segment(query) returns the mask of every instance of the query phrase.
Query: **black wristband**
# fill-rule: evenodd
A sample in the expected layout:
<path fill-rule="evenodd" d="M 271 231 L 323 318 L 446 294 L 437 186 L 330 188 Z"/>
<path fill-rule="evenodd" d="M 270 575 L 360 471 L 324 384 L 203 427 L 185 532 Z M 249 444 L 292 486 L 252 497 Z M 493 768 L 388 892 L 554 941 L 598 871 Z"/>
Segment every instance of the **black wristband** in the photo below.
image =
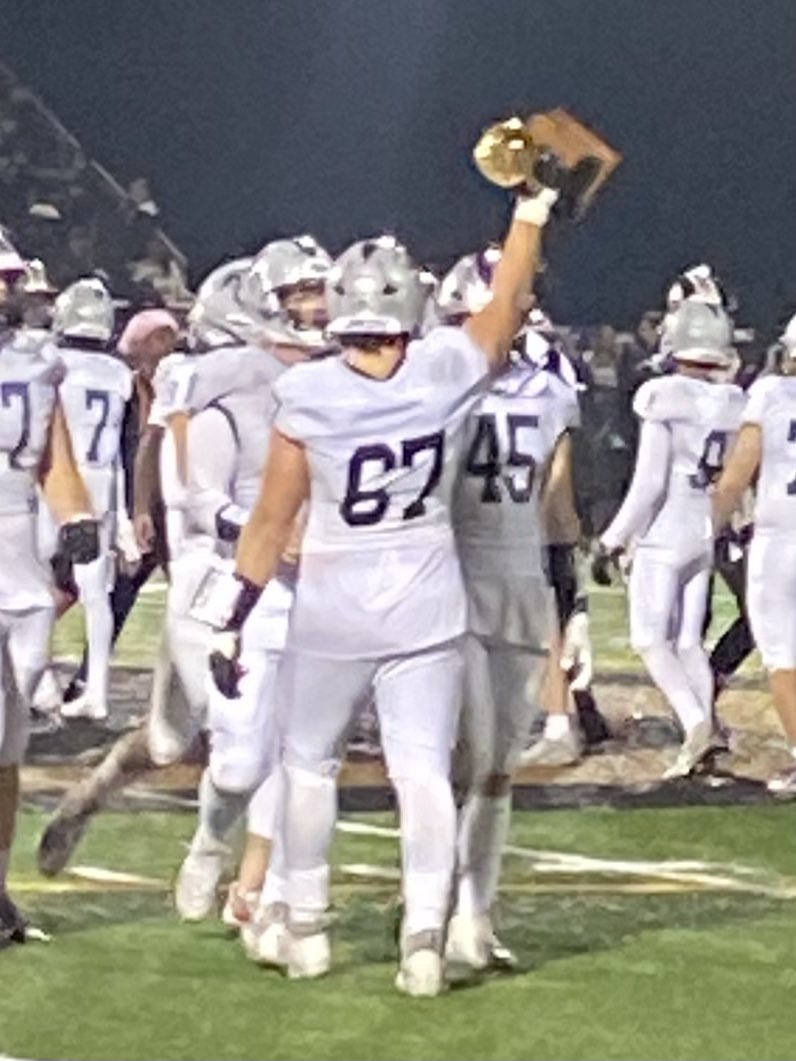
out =
<path fill-rule="evenodd" d="M 226 631 L 236 632 L 240 630 L 261 596 L 264 587 L 255 584 L 246 578 L 236 574 L 235 578 L 239 581 L 241 587 L 229 619 L 224 627 Z"/>

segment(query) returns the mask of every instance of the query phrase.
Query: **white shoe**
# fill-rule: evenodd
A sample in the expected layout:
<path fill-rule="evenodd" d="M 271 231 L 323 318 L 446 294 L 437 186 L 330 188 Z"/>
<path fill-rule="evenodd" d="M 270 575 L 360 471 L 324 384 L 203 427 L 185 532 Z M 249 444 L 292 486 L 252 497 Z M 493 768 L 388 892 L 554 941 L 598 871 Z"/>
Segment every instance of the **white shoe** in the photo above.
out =
<path fill-rule="evenodd" d="M 221 915 L 221 921 L 228 929 L 239 930 L 254 921 L 261 891 L 242 892 L 237 881 L 233 881 L 230 885 Z"/>
<path fill-rule="evenodd" d="M 290 979 L 311 979 L 318 978 L 329 972 L 331 965 L 331 954 L 328 933 L 321 931 L 308 935 L 296 935 L 287 928 L 283 945 L 287 959 L 287 971 Z"/>
<path fill-rule="evenodd" d="M 571 728 L 566 734 L 557 738 L 550 738 L 544 736 L 521 754 L 519 761 L 520 766 L 560 766 L 573 765 L 581 759 L 581 750 L 579 740 Z"/>
<path fill-rule="evenodd" d="M 453 965 L 463 965 L 475 970 L 485 970 L 489 964 L 490 946 L 492 931 L 488 918 L 484 915 L 471 915 L 456 912 L 451 919 L 448 928 L 445 955 L 446 961 Z"/>
<path fill-rule="evenodd" d="M 61 717 L 67 719 L 85 718 L 97 721 L 107 720 L 109 714 L 107 704 L 97 701 L 90 697 L 87 692 L 79 697 L 71 701 L 62 704 L 60 711 Z"/>
<path fill-rule="evenodd" d="M 63 694 L 59 683 L 52 668 L 48 667 L 43 673 L 35 691 L 32 702 L 32 706 L 45 714 L 55 714 L 61 710 L 63 703 Z"/>
<path fill-rule="evenodd" d="M 217 910 L 218 894 L 218 887 L 227 866 L 227 856 L 223 851 L 207 852 L 196 852 L 190 851 L 179 869 L 175 885 L 175 906 L 181 919 L 190 922 L 200 921 L 210 917 Z"/>
<path fill-rule="evenodd" d="M 247 956 L 253 961 L 261 965 L 283 968 L 288 964 L 288 942 L 290 938 L 287 927 L 287 917 L 288 909 L 285 904 L 273 903 L 261 909 L 254 920 L 241 928 L 241 939 Z"/>
<path fill-rule="evenodd" d="M 773 776 L 767 783 L 767 790 L 774 795 L 785 796 L 789 796 L 796 795 L 796 765 Z"/>
<path fill-rule="evenodd" d="M 701 721 L 688 732 L 675 761 L 663 774 L 663 779 L 668 780 L 686 777 L 700 764 L 712 747 L 712 727 L 709 721 Z"/>
<path fill-rule="evenodd" d="M 444 985 L 442 958 L 437 950 L 432 948 L 420 948 L 402 960 L 395 982 L 396 990 L 413 997 L 435 997 L 442 992 Z"/>

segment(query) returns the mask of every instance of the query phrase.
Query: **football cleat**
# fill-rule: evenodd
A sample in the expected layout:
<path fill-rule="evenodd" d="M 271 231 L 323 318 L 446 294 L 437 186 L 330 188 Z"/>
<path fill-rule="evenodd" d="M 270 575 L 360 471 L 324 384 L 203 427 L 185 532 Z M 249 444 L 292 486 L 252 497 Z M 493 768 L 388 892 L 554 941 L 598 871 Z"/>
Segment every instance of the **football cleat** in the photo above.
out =
<path fill-rule="evenodd" d="M 74 792 L 68 794 L 59 806 L 41 837 L 37 853 L 38 867 L 41 874 L 50 877 L 58 875 L 67 865 L 80 841 L 96 808 L 87 795 L 85 789 L 81 786 Z"/>
<path fill-rule="evenodd" d="M 27 923 L 9 896 L 3 892 L 0 896 L 0 950 L 15 943 L 25 943 L 27 938 Z"/>
<path fill-rule="evenodd" d="M 245 925 L 251 923 L 254 919 L 260 894 L 259 890 L 246 892 L 241 891 L 237 881 L 233 881 L 230 885 L 221 915 L 222 923 L 227 927 L 234 930 L 240 929 Z"/>
<path fill-rule="evenodd" d="M 288 927 L 284 941 L 284 952 L 286 956 L 287 973 L 290 979 L 315 979 L 327 974 L 331 966 L 331 954 L 329 938 L 327 932 L 317 930 L 305 935 L 307 928 L 304 925 L 299 933 L 293 928 Z M 284 960 L 278 964 L 285 964 Z"/>
<path fill-rule="evenodd" d="M 217 911 L 219 883 L 227 867 L 228 857 L 224 850 L 200 852 L 189 851 L 179 870 L 176 881 L 174 898 L 176 910 L 183 921 L 194 922 L 205 920 Z"/>
<path fill-rule="evenodd" d="M 556 738 L 543 737 L 520 755 L 519 765 L 523 767 L 556 767 L 576 764 L 581 759 L 581 750 L 577 736 L 571 729 L 565 734 Z"/>
<path fill-rule="evenodd" d="M 282 968 L 288 964 L 289 936 L 287 926 L 288 907 L 282 903 L 273 903 L 259 910 L 253 920 L 243 925 L 241 929 L 241 940 L 246 954 L 249 959 L 261 965 Z"/>
<path fill-rule="evenodd" d="M 687 777 L 693 773 L 713 750 L 712 737 L 712 727 L 709 721 L 701 721 L 687 734 L 675 761 L 663 774 L 663 780 L 669 780 Z"/>
<path fill-rule="evenodd" d="M 477 971 L 486 969 L 509 970 L 516 967 L 517 959 L 513 952 L 496 937 L 488 915 L 465 915 L 457 912 L 451 919 L 448 929 L 445 954 L 446 962 L 451 965 L 463 965 Z"/>
<path fill-rule="evenodd" d="M 396 976 L 395 985 L 398 991 L 413 997 L 434 997 L 440 994 L 445 987 L 442 954 L 442 936 L 440 932 L 429 930 L 410 935 L 405 937 L 402 944 L 402 955 L 399 970 Z"/>
<path fill-rule="evenodd" d="M 779 796 L 796 796 L 796 765 L 775 775 L 767 782 L 767 789 L 771 794 Z"/>
<path fill-rule="evenodd" d="M 84 694 L 62 704 L 60 711 L 61 717 L 68 720 L 82 718 L 97 721 L 107 720 L 109 713 L 107 704 L 93 699 L 88 693 Z"/>

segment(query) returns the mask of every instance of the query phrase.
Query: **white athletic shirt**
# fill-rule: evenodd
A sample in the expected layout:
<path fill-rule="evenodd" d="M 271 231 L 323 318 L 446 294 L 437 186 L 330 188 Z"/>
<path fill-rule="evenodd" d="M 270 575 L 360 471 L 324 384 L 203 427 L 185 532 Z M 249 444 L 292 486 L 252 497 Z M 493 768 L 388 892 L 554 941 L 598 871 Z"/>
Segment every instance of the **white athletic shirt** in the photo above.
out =
<path fill-rule="evenodd" d="M 50 566 L 40 561 L 36 531 L 37 481 L 42 460 L 47 446 L 58 384 L 63 376 L 63 364 L 43 345 L 42 340 L 25 332 L 6 333 L 0 337 L 0 610 L 52 606 Z"/>
<path fill-rule="evenodd" d="M 308 524 L 304 537 L 296 603 L 291 619 L 290 646 L 302 652 L 333 658 L 371 659 L 408 653 L 458 637 L 465 629 L 466 605 L 450 520 L 451 495 L 458 468 L 465 420 L 489 378 L 488 359 L 462 329 L 444 327 L 409 345 L 405 359 L 390 379 L 376 380 L 359 373 L 340 357 L 289 369 L 276 385 L 278 408 L 275 425 L 283 434 L 305 445 L 311 480 Z"/>
<path fill-rule="evenodd" d="M 635 537 L 639 546 L 655 548 L 662 556 L 678 563 L 702 555 L 713 546 L 710 487 L 720 473 L 738 430 L 744 403 L 744 394 L 738 386 L 677 375 L 646 382 L 637 392 L 634 408 L 642 423 L 633 481 L 621 509 L 601 539 L 609 549 L 625 546 Z"/>
<path fill-rule="evenodd" d="M 128 366 L 117 357 L 99 352 L 63 347 L 58 351 L 67 371 L 59 392 L 70 434 L 76 461 L 91 495 L 94 514 L 100 518 L 117 508 L 119 448 L 125 407 L 132 390 L 132 374 Z"/>
<path fill-rule="evenodd" d="M 467 421 L 462 467 L 454 496 L 453 521 L 468 597 L 468 630 L 482 637 L 541 648 L 548 635 L 549 603 L 542 562 L 543 532 L 541 524 L 540 491 L 542 475 L 562 433 L 580 423 L 576 391 L 558 377 L 525 362 L 517 362 L 496 378 Z"/>
<path fill-rule="evenodd" d="M 796 377 L 784 376 L 767 376 L 754 382 L 749 390 L 747 403 L 742 416 L 743 423 L 757 424 L 761 428 L 762 451 L 754 512 L 755 533 L 796 535 Z"/>

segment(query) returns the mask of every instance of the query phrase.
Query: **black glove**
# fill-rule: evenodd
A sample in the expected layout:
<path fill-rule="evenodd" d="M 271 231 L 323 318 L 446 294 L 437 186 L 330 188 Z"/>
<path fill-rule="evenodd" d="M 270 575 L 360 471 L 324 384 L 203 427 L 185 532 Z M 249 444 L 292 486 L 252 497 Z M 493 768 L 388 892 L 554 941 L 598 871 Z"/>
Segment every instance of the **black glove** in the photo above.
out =
<path fill-rule="evenodd" d="M 228 630 L 216 632 L 213 637 L 209 659 L 210 672 L 214 683 L 219 692 L 227 699 L 240 699 L 239 683 L 245 671 L 240 664 L 241 636 L 239 631 Z"/>
<path fill-rule="evenodd" d="M 97 559 L 100 552 L 99 527 L 98 521 L 92 518 L 83 518 L 67 523 L 61 526 L 59 533 L 58 550 L 66 560 L 79 564 L 85 564 Z"/>
<path fill-rule="evenodd" d="M 592 578 L 596 584 L 604 587 L 612 585 L 614 571 L 616 570 L 616 561 L 622 550 L 609 551 L 602 543 L 598 543 L 595 549 L 591 566 Z"/>

